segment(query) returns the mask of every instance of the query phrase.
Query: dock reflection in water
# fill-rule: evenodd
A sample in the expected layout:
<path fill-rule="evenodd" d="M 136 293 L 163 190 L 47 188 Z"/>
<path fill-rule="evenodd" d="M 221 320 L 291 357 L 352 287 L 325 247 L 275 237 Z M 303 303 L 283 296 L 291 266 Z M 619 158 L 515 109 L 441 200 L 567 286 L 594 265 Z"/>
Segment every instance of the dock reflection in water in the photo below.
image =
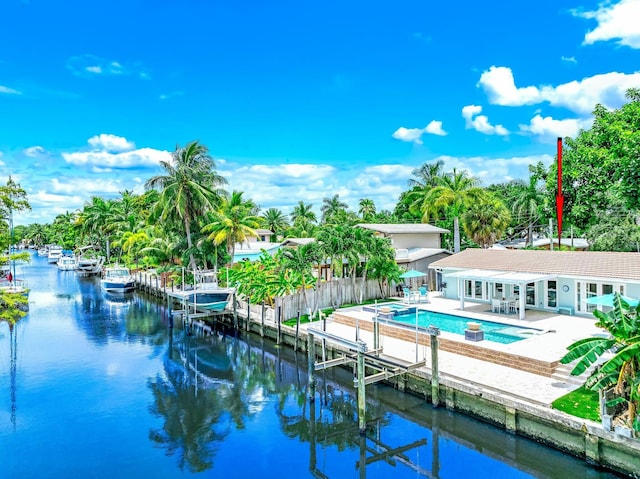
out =
<path fill-rule="evenodd" d="M 255 337 L 239 338 L 235 333 L 218 329 L 208 337 L 189 336 L 177 327 L 169 329 L 167 305 L 136 294 L 121 298 L 106 298 L 92 278 L 60 278 L 57 269 L 35 258 L 30 270 L 34 280 L 29 314 L 9 333 L 6 323 L 0 324 L 0 416 L 0 472 L 2 478 L 131 477 L 171 478 L 184 476 L 239 478 L 249 477 L 384 478 L 530 477 L 595 478 L 613 477 L 578 460 L 448 410 L 434 409 L 423 400 L 380 385 L 367 386 L 367 434 L 359 435 L 352 372 L 335 368 L 318 375 L 316 402 L 307 400 L 307 357 Z"/>

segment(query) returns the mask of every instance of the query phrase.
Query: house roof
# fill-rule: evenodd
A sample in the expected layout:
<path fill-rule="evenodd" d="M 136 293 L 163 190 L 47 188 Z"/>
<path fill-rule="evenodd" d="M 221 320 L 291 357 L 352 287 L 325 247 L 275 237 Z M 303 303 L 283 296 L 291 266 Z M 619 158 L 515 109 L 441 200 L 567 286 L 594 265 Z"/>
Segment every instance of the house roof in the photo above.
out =
<path fill-rule="evenodd" d="M 271 231 L 272 230 L 259 228 L 254 231 L 260 235 L 271 235 L 275 234 Z"/>
<path fill-rule="evenodd" d="M 428 224 L 366 224 L 357 224 L 356 226 L 386 234 L 404 234 L 447 233 L 450 231 Z"/>
<path fill-rule="evenodd" d="M 640 282 L 640 253 L 576 251 L 516 250 L 468 249 L 457 254 L 441 259 L 430 264 L 430 268 L 478 269 L 486 270 L 552 274 L 567 277 L 615 279 L 616 280 Z"/>
<path fill-rule="evenodd" d="M 407 249 L 396 249 L 396 263 L 408 263 L 412 262 L 429 257 L 438 255 L 443 253 L 446 254 L 452 254 L 448 250 L 436 248 L 411 248 Z"/>
<path fill-rule="evenodd" d="M 289 238 L 285 239 L 282 243 L 282 246 L 299 246 L 311 243 L 316 241 L 316 238 L 310 237 L 306 238 Z"/>

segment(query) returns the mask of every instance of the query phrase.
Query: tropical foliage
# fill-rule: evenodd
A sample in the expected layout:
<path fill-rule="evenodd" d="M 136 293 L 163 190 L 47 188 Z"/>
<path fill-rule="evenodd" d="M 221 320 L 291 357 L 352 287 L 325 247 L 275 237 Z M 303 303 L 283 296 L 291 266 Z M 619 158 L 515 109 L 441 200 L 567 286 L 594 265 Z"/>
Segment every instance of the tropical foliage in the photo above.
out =
<path fill-rule="evenodd" d="M 606 329 L 609 334 L 605 337 L 590 337 L 577 341 L 568 347 L 568 353 L 561 359 L 561 363 L 566 364 L 577 361 L 571 373 L 578 376 L 596 365 L 584 384 L 588 389 L 597 390 L 613 388 L 618 397 L 610 405 L 621 403 L 626 404 L 626 424 L 640 432 L 640 421 L 637 410 L 640 406 L 640 305 L 632 308 L 619 294 L 615 293 L 613 309 L 606 313 L 595 309 L 594 315 L 598 320 L 596 326 Z"/>

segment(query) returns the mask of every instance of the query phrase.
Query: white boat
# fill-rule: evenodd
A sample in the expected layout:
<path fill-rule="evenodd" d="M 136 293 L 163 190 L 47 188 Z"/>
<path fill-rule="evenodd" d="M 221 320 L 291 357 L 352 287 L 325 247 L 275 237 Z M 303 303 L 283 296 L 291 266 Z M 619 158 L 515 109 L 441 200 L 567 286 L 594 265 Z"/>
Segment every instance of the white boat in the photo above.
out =
<path fill-rule="evenodd" d="M 71 256 L 63 255 L 58 259 L 57 266 L 59 270 L 64 271 L 72 271 L 76 269 L 76 260 L 75 256 Z"/>
<path fill-rule="evenodd" d="M 46 247 L 40 247 L 37 252 L 38 256 L 43 257 L 48 256 L 48 248 Z"/>
<path fill-rule="evenodd" d="M 199 309 L 219 312 L 224 310 L 230 302 L 236 288 L 222 288 L 218 286 L 217 279 L 217 272 L 213 271 L 198 271 L 194 273 L 195 281 L 195 285 L 186 285 L 185 289 L 179 290 L 167 291 L 168 295 L 191 307 L 196 310 Z"/>
<path fill-rule="evenodd" d="M 87 276 L 101 273 L 104 261 L 104 257 L 100 256 L 96 258 L 89 258 L 82 256 L 76 257 L 76 271 L 81 274 Z"/>
<path fill-rule="evenodd" d="M 48 255 L 48 263 L 53 264 L 57 263 L 60 258 L 63 254 L 63 248 L 60 246 L 55 245 L 51 245 L 49 248 Z"/>
<path fill-rule="evenodd" d="M 104 276 L 101 280 L 101 285 L 104 290 L 108 292 L 129 292 L 135 290 L 135 284 L 134 277 L 130 275 L 130 270 L 123 266 L 109 266 L 105 268 Z"/>

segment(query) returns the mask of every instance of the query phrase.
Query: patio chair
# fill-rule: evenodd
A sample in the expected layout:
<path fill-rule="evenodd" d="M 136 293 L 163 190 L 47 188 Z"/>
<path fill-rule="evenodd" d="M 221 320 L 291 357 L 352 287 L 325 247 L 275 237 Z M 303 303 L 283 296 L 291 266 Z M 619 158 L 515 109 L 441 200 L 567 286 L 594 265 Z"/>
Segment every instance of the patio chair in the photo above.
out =
<path fill-rule="evenodd" d="M 500 298 L 492 298 L 491 303 L 492 308 L 492 312 L 496 312 L 500 313 L 501 312 L 502 302 Z"/>
<path fill-rule="evenodd" d="M 412 301 L 413 295 L 409 288 L 405 287 L 403 287 L 404 302 L 409 303 L 413 302 Z"/>
<path fill-rule="evenodd" d="M 427 288 L 425 286 L 421 286 L 420 288 L 419 286 L 419 291 L 418 302 L 422 302 L 429 303 L 428 292 Z"/>

